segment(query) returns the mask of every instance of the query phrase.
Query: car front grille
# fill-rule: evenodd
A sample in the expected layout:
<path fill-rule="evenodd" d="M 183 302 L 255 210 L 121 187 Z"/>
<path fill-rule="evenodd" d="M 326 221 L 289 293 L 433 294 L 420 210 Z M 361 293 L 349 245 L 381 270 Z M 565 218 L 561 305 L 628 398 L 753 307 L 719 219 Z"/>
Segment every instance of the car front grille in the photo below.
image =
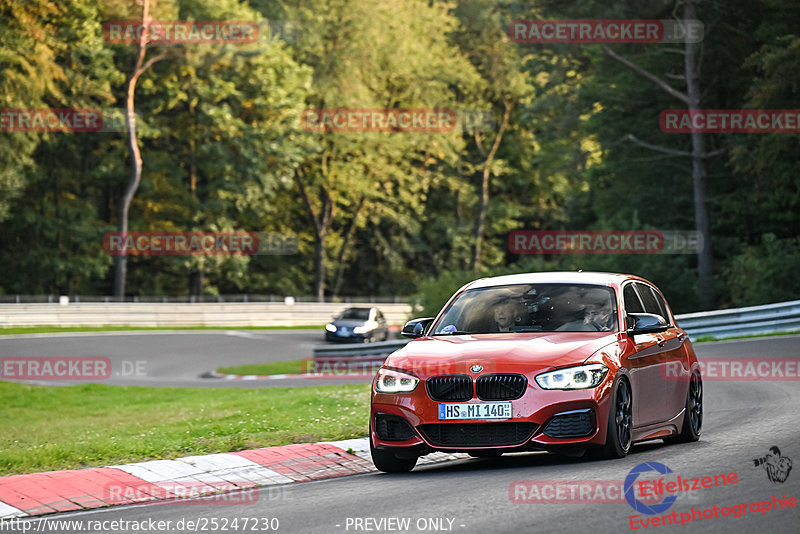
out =
<path fill-rule="evenodd" d="M 546 425 L 543 432 L 550 437 L 559 438 L 567 438 L 586 437 L 592 434 L 595 430 L 596 425 L 593 411 L 588 409 L 573 412 L 558 414 L 553 417 Z"/>
<path fill-rule="evenodd" d="M 487 374 L 479 377 L 476 382 L 476 390 L 478 398 L 489 401 L 512 400 L 520 398 L 524 394 L 527 383 L 527 379 L 524 375 L 518 374 Z"/>
<path fill-rule="evenodd" d="M 449 375 L 447 376 L 438 376 L 432 377 L 426 380 L 426 388 L 431 399 L 438 401 L 465 401 L 470 400 L 473 396 L 473 383 L 471 377 L 467 375 Z"/>
<path fill-rule="evenodd" d="M 417 428 L 429 442 L 435 446 L 448 447 L 473 447 L 506 446 L 518 445 L 527 441 L 536 429 L 536 424 L 527 422 L 504 422 L 490 423 L 455 423 L 427 424 L 419 425 Z"/>
<path fill-rule="evenodd" d="M 390 414 L 378 413 L 375 417 L 375 431 L 379 439 L 386 441 L 405 441 L 411 438 L 415 435 L 414 431 L 411 426 L 404 418 Z"/>

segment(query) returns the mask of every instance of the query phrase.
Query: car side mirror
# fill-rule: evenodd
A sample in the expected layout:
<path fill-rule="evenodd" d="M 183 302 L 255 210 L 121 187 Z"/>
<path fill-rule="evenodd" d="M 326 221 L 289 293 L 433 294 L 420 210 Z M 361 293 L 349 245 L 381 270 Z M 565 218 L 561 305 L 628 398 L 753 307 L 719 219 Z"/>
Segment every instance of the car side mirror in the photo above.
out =
<path fill-rule="evenodd" d="M 633 322 L 633 326 L 627 330 L 628 335 L 634 336 L 633 335 L 653 333 L 663 332 L 670 328 L 670 326 L 662 316 L 656 314 L 644 313 L 632 313 L 627 315 Z"/>
<path fill-rule="evenodd" d="M 423 336 L 428 327 L 434 319 L 432 316 L 427 318 L 420 318 L 409 321 L 405 324 L 400 334 L 404 337 L 415 339 Z"/>

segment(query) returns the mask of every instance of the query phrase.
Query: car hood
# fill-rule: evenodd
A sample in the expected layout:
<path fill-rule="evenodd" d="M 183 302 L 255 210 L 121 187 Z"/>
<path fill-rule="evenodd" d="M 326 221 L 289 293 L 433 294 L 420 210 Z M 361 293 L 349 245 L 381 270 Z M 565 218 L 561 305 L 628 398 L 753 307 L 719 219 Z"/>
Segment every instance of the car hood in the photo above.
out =
<path fill-rule="evenodd" d="M 414 340 L 388 357 L 384 365 L 412 371 L 421 376 L 467 372 L 472 365 L 481 365 L 484 372 L 524 372 L 579 364 L 603 347 L 618 341 L 620 334 L 605 332 L 558 332 L 535 334 L 489 334 L 425 337 Z"/>

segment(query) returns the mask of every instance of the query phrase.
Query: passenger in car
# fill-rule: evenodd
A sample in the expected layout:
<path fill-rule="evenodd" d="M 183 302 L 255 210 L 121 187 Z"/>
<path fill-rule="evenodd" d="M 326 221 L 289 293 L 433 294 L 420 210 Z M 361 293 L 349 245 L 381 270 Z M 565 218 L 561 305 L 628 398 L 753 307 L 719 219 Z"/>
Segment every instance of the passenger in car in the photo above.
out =
<path fill-rule="evenodd" d="M 575 320 L 562 325 L 555 330 L 559 331 L 588 331 L 592 332 L 601 331 L 610 331 L 614 328 L 612 312 L 610 303 L 606 301 L 602 303 L 587 303 L 584 309 L 584 316 L 582 320 Z"/>

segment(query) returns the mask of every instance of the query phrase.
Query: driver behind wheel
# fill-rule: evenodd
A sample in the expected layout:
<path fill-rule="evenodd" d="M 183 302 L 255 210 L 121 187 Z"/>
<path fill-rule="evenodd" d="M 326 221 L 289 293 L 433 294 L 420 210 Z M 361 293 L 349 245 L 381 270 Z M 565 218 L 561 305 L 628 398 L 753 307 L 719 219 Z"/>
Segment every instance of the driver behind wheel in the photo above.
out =
<path fill-rule="evenodd" d="M 512 327 L 519 324 L 521 320 L 520 315 L 522 311 L 521 305 L 517 302 L 511 299 L 507 299 L 494 306 L 493 313 L 494 322 L 491 328 L 490 332 L 510 332 Z"/>

